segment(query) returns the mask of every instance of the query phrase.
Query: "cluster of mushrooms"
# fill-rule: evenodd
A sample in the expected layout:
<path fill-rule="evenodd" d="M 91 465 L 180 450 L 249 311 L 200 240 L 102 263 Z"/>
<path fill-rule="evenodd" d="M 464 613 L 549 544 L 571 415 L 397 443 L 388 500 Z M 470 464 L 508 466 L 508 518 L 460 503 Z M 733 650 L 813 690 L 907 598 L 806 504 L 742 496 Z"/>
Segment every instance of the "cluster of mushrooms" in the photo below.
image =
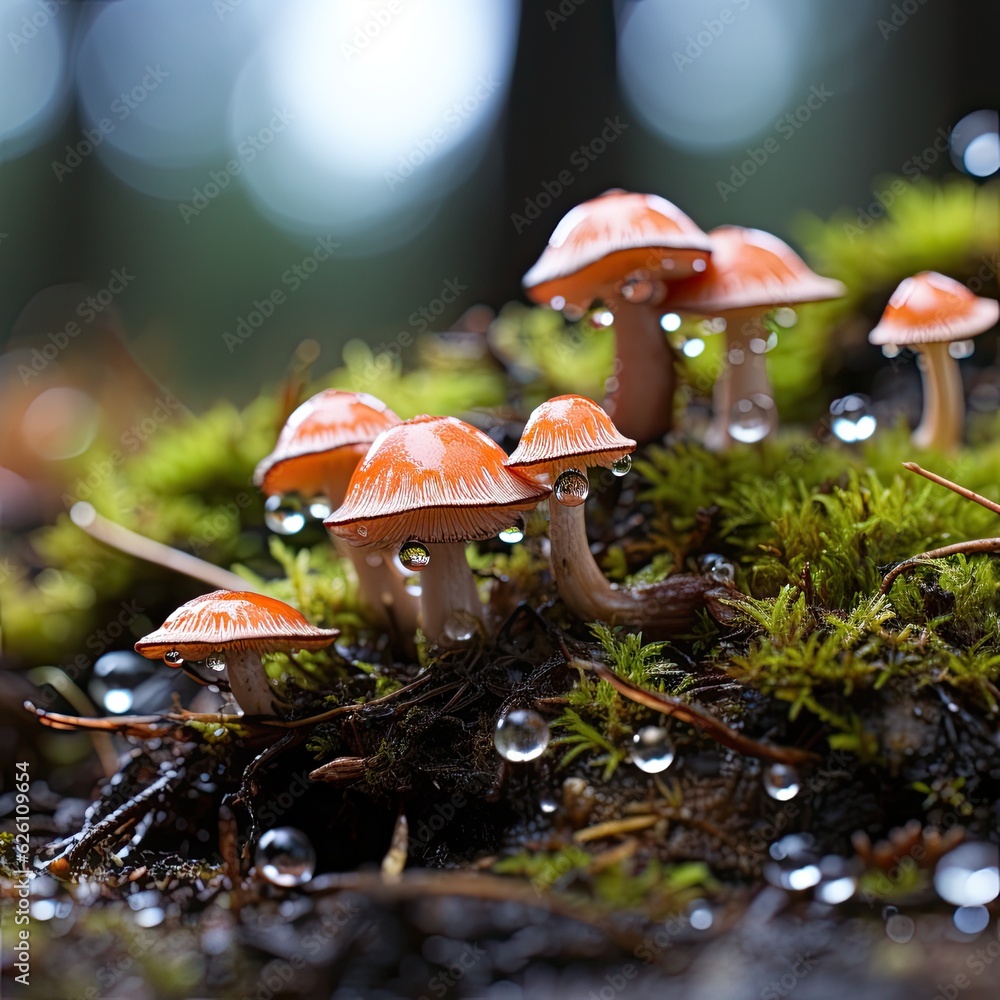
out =
<path fill-rule="evenodd" d="M 626 589 L 611 584 L 592 557 L 584 517 L 589 468 L 602 467 L 624 476 L 637 443 L 658 440 L 674 426 L 675 361 L 660 318 L 669 310 L 711 317 L 726 334 L 726 368 L 716 383 L 710 447 L 729 447 L 733 424 L 752 406 L 773 432 L 778 423 L 765 363 L 769 337 L 764 317 L 776 308 L 836 298 L 846 291 L 840 282 L 816 274 L 779 238 L 758 230 L 726 225 L 705 234 L 677 207 L 661 197 L 614 190 L 574 208 L 559 222 L 542 256 L 523 279 L 528 296 L 577 320 L 597 302 L 613 313 L 617 359 L 604 408 L 578 394 L 550 399 L 532 412 L 510 457 L 486 433 L 454 417 L 426 415 L 403 421 L 371 395 L 328 389 L 310 398 L 290 415 L 272 452 L 256 467 L 255 482 L 270 499 L 293 493 L 316 498 L 331 512 L 324 522 L 340 555 L 353 562 L 364 606 L 400 649 L 412 653 L 418 626 L 432 645 L 456 647 L 492 629 L 465 554 L 465 543 L 494 537 L 520 538 L 519 518 L 541 503 L 549 504 L 551 574 L 566 608 L 579 619 L 640 628 L 652 639 L 689 627 L 698 608 L 714 605 L 730 580 L 679 572 L 654 585 Z M 217 591 L 186 603 L 135 647 L 142 654 L 178 666 L 194 660 L 226 675 L 237 707 L 248 715 L 280 714 L 283 708 L 260 660 L 263 653 L 323 648 L 338 638 L 338 630 L 314 628 L 299 612 L 275 599 L 248 592 Z M 924 448 L 951 449 L 961 441 L 965 397 L 950 344 L 988 329 L 997 322 L 997 302 L 979 298 L 953 279 L 926 271 L 902 282 L 869 339 L 875 344 L 913 347 L 924 357 L 925 411 L 913 441 Z M 412 571 L 420 573 L 419 594 L 406 583 Z"/>

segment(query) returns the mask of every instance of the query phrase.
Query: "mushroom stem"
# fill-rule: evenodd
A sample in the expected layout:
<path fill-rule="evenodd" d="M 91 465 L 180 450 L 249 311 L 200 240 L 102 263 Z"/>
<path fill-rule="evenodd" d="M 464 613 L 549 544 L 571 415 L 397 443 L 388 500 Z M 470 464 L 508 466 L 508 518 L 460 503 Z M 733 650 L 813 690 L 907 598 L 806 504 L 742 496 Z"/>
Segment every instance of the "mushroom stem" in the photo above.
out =
<path fill-rule="evenodd" d="M 616 304 L 614 325 L 616 342 L 616 384 L 603 405 L 621 433 L 641 444 L 660 439 L 673 428 L 675 383 L 674 354 L 659 322 L 659 309 L 646 303 L 637 305 L 620 299 Z"/>
<path fill-rule="evenodd" d="M 750 342 L 756 339 L 767 341 L 769 332 L 763 322 L 763 317 L 759 312 L 741 310 L 726 313 L 727 320 L 724 368 L 715 384 L 713 395 L 714 419 L 706 435 L 706 445 L 715 450 L 725 450 L 734 443 L 731 428 L 738 414 L 732 411 L 738 402 L 761 396 L 773 401 L 773 393 L 766 367 L 765 353 L 751 351 Z M 772 406 L 758 415 L 768 420 L 768 429 L 761 439 L 775 433 L 778 421 L 776 408 Z M 735 365 L 732 359 L 742 355 L 742 360 Z"/>
<path fill-rule="evenodd" d="M 229 649 L 224 652 L 227 669 L 227 674 L 233 698 L 246 715 L 261 715 L 272 716 L 278 713 L 276 706 L 281 704 L 265 670 L 260 655 L 257 651 L 248 649 Z"/>
<path fill-rule="evenodd" d="M 465 554 L 465 544 L 461 542 L 427 544 L 429 563 L 421 572 L 421 602 L 424 634 L 431 643 L 447 646 L 455 644 L 455 637 L 447 635 L 447 626 L 460 621 L 463 613 L 475 619 L 484 620 L 484 613 L 473 575 Z"/>
<path fill-rule="evenodd" d="M 394 567 L 389 554 L 355 547 L 345 541 L 332 536 L 334 547 L 340 557 L 351 561 L 359 583 L 359 591 L 364 605 L 374 616 L 381 627 L 397 631 L 404 640 L 416 633 L 418 605 L 416 597 L 406 589 L 405 579 Z"/>
<path fill-rule="evenodd" d="M 911 439 L 913 444 L 920 449 L 953 452 L 959 447 L 963 434 L 965 415 L 964 389 L 958 362 L 950 355 L 947 343 L 929 343 L 920 345 L 919 349 L 925 362 L 920 366 L 924 392 L 923 416 Z"/>
<path fill-rule="evenodd" d="M 361 599 L 366 608 L 371 611 L 380 626 L 398 635 L 403 651 L 410 653 L 415 652 L 411 641 L 417 629 L 419 604 L 415 596 L 406 589 L 404 576 L 396 569 L 389 554 L 358 548 L 331 534 L 331 539 L 338 555 L 352 563 L 358 580 Z M 334 509 L 343 503 L 348 483 L 329 476 L 323 486 L 323 492 Z M 377 557 L 380 561 L 374 564 L 368 561 Z"/>
<path fill-rule="evenodd" d="M 691 624 L 697 609 L 704 606 L 711 585 L 705 578 L 689 574 L 677 574 L 649 587 L 629 589 L 617 587 L 610 583 L 593 558 L 586 533 L 584 505 L 573 507 L 563 505 L 553 497 L 549 502 L 550 518 L 550 559 L 553 576 L 563 602 L 576 617 L 586 621 L 599 621 L 643 628 L 653 636 L 674 634 Z"/>

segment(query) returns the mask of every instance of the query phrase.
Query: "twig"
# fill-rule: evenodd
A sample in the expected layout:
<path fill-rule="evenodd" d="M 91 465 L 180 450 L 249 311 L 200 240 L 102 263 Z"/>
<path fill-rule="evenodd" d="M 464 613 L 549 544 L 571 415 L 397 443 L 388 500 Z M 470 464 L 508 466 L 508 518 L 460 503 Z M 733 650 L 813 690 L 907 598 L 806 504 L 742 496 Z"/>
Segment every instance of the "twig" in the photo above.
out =
<path fill-rule="evenodd" d="M 891 589 L 893 583 L 899 575 L 925 563 L 929 560 L 960 554 L 1000 553 L 1000 538 L 985 538 L 956 543 L 916 555 L 898 564 L 886 574 L 879 590 L 879 595 L 886 595 Z"/>
<path fill-rule="evenodd" d="M 1000 504 L 925 469 L 913 462 L 904 462 L 903 467 L 931 481 L 943 486 L 964 497 L 977 503 L 996 514 L 1000 514 Z"/>
<path fill-rule="evenodd" d="M 619 675 L 605 665 L 597 662 L 574 659 L 570 664 L 593 671 L 599 678 L 608 682 L 622 695 L 657 712 L 675 717 L 702 731 L 717 742 L 747 756 L 787 764 L 809 763 L 820 759 L 817 754 L 797 748 L 774 746 L 758 742 L 730 728 L 714 716 L 700 708 L 664 694 L 644 689 Z"/>
<path fill-rule="evenodd" d="M 150 562 L 207 584 L 217 589 L 262 593 L 259 587 L 234 573 L 199 558 L 143 536 L 98 514 L 91 504 L 80 500 L 70 509 L 69 514 L 71 521 L 93 538 L 128 555 Z"/>

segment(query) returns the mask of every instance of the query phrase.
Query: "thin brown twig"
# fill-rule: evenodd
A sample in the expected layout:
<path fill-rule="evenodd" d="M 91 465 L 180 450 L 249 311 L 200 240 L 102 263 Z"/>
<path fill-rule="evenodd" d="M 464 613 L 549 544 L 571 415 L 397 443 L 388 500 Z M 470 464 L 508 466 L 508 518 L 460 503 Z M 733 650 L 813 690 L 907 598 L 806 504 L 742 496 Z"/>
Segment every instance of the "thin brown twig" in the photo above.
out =
<path fill-rule="evenodd" d="M 732 729 L 706 711 L 695 706 L 659 692 L 649 691 L 620 676 L 607 666 L 598 662 L 575 659 L 570 664 L 593 671 L 599 678 L 608 682 L 622 695 L 657 712 L 675 717 L 695 727 L 719 743 L 744 755 L 780 763 L 791 764 L 809 763 L 820 759 L 816 754 L 798 748 L 775 746 L 758 742 Z"/>
<path fill-rule="evenodd" d="M 921 565 L 926 564 L 926 561 L 958 554 L 1000 553 L 1000 538 L 985 538 L 956 543 L 936 549 L 927 551 L 907 559 L 893 567 L 885 576 L 879 591 L 879 595 L 886 595 L 891 589 L 893 583 L 899 575 Z"/>
<path fill-rule="evenodd" d="M 1000 515 L 1000 504 L 972 491 L 937 474 L 924 469 L 916 463 L 910 462 L 904 462 L 903 467 L 935 483 L 943 486 L 964 497 L 977 503 L 996 514 Z"/>

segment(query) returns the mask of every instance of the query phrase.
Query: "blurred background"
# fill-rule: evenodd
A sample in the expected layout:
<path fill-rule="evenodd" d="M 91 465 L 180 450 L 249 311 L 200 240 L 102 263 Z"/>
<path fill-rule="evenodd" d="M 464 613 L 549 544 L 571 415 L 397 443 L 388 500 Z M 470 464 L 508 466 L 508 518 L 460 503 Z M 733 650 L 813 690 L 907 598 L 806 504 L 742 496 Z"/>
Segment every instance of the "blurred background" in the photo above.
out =
<path fill-rule="evenodd" d="M 929 0 L 704 0 L 601 3 L 596 0 L 428 0 L 416 5 L 397 0 L 128 0 L 80 3 L 69 0 L 0 0 L 0 336 L 10 338 L 31 299 L 49 286 L 85 281 L 99 298 L 76 312 L 82 344 L 117 309 L 121 336 L 139 365 L 195 410 L 224 395 L 244 404 L 275 379 L 302 338 L 317 340 L 328 368 L 339 363 L 341 345 L 358 336 L 376 345 L 449 324 L 476 302 L 498 306 L 520 296 L 520 280 L 566 209 L 615 185 L 673 199 L 705 229 L 725 222 L 759 226 L 793 241 L 801 214 L 884 215 L 876 178 L 892 174 L 907 182 L 959 173 L 983 178 L 997 170 L 996 3 Z"/>

